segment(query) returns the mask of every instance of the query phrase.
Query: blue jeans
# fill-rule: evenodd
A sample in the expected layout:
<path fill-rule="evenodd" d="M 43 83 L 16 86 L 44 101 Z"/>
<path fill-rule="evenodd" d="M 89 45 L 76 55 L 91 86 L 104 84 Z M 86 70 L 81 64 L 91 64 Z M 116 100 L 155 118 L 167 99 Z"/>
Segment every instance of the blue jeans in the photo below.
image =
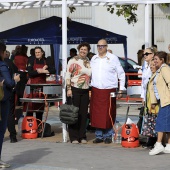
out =
<path fill-rule="evenodd" d="M 97 127 L 95 132 L 96 138 L 97 138 L 105 140 L 107 138 L 112 138 L 112 136 L 114 132 L 113 133 L 113 128 L 107 129 L 99 129 Z"/>
<path fill-rule="evenodd" d="M 9 111 L 9 109 L 10 105 L 9 100 L 7 101 L 1 102 L 1 113 L 0 128 L 0 157 L 1 159 L 1 154 L 3 141 L 5 132 L 6 132 L 7 122 Z"/>

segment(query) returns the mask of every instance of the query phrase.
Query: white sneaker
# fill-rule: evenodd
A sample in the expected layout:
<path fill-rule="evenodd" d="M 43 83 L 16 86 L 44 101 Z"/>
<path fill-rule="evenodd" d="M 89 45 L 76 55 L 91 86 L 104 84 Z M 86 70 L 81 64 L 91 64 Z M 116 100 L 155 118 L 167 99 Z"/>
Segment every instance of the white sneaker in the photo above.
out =
<path fill-rule="evenodd" d="M 5 161 L 0 160 L 0 168 L 9 168 L 10 166 L 10 164 L 3 162 Z"/>
<path fill-rule="evenodd" d="M 150 149 L 149 155 L 152 155 L 150 156 L 155 155 L 156 155 L 164 151 L 164 147 L 161 143 L 157 142 L 156 142 L 153 149 L 151 151 Z"/>
<path fill-rule="evenodd" d="M 170 153 L 170 144 L 166 144 L 166 146 L 164 150 L 164 153 Z"/>
<path fill-rule="evenodd" d="M 81 141 L 82 144 L 87 144 L 87 140 L 83 139 Z"/>
<path fill-rule="evenodd" d="M 76 140 L 72 141 L 72 144 L 78 144 L 80 143 Z"/>

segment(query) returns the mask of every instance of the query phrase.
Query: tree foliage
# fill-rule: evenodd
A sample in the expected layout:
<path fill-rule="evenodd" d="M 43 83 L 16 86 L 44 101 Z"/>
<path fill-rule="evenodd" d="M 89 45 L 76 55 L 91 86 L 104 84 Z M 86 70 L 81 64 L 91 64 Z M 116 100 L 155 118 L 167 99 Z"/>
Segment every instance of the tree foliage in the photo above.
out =
<path fill-rule="evenodd" d="M 163 9 L 164 8 L 170 7 L 170 3 L 164 3 L 160 5 Z M 170 15 L 165 16 L 169 19 L 170 19 Z"/>
<path fill-rule="evenodd" d="M 111 13 L 111 14 L 115 14 L 114 13 L 118 16 L 120 16 L 118 17 L 122 16 L 126 19 L 124 20 L 127 20 L 128 24 L 133 24 L 133 25 L 138 21 L 136 12 L 138 8 L 138 5 L 136 4 L 132 4 L 130 5 L 108 5 L 107 7 L 107 11 Z M 170 7 L 170 3 L 161 3 L 163 4 L 158 4 L 161 8 L 165 8 Z M 69 7 L 70 13 L 73 13 L 76 9 L 75 7 Z M 168 14 L 167 18 L 170 19 L 170 17 Z"/>
<path fill-rule="evenodd" d="M 2 14 L 4 12 L 8 11 L 10 9 L 0 9 L 0 14 Z"/>
<path fill-rule="evenodd" d="M 112 14 L 116 13 L 117 16 L 125 16 L 123 17 L 127 20 L 128 24 L 133 24 L 133 25 L 138 21 L 136 12 L 138 8 L 138 5 L 130 4 L 132 5 L 122 5 L 110 6 L 112 5 L 107 6 L 107 11 L 108 11 Z M 158 5 L 162 8 L 166 8 L 170 6 L 170 4 L 168 3 L 162 3 L 164 4 L 160 4 Z M 170 18 L 170 16 L 166 16 L 168 17 L 169 20 Z"/>
<path fill-rule="evenodd" d="M 159 5 L 163 8 L 165 8 L 169 7 L 170 4 L 168 3 L 163 3 Z"/>
<path fill-rule="evenodd" d="M 138 21 L 137 18 L 137 14 L 135 12 L 137 11 L 138 5 L 119 5 L 113 6 L 109 5 L 108 7 L 107 5 L 107 11 L 108 11 L 112 14 L 115 12 L 117 16 L 125 16 L 123 17 L 127 20 L 128 24 L 134 24 Z"/>
<path fill-rule="evenodd" d="M 72 13 L 77 9 L 75 7 L 69 7 L 70 13 Z"/>

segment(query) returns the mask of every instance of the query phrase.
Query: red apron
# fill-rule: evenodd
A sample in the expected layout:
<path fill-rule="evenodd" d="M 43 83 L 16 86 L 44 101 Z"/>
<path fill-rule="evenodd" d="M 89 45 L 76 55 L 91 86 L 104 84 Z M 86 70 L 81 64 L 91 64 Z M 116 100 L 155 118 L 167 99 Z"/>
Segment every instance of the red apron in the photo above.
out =
<path fill-rule="evenodd" d="M 99 89 L 92 87 L 90 103 L 90 109 L 91 125 L 96 128 L 106 129 L 111 128 L 112 128 L 111 120 L 109 115 L 110 99 L 110 93 L 116 91 L 116 89 Z M 116 97 L 112 97 L 111 100 L 111 106 L 110 111 L 112 118 L 113 122 L 115 122 L 116 116 Z"/>
<path fill-rule="evenodd" d="M 45 84 L 46 82 L 46 74 L 39 74 L 35 77 L 31 78 L 30 77 L 27 83 L 28 84 Z M 37 103 L 29 103 L 28 110 L 39 110 L 37 109 L 41 110 L 41 113 L 43 109 L 44 111 L 44 108 L 45 104 Z M 41 94 L 37 92 L 36 93 L 32 93 L 27 96 L 29 98 L 44 98 L 43 94 Z M 39 68 L 43 68 L 46 64 L 44 60 L 44 64 L 36 64 L 36 60 L 35 58 L 34 63 L 33 70 L 37 70 Z M 23 110 L 26 111 L 26 107 L 24 107 Z"/>

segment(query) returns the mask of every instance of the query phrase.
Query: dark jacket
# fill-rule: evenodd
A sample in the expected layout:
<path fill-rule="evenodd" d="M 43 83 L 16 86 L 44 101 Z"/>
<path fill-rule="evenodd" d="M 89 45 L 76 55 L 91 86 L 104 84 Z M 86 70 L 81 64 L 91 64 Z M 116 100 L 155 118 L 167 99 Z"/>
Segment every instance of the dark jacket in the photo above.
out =
<path fill-rule="evenodd" d="M 11 75 L 10 74 L 9 68 L 5 62 L 4 61 L 0 61 L 0 81 L 3 81 L 4 80 L 3 88 L 4 92 L 4 97 L 2 101 L 4 101 L 9 100 L 9 99 L 11 96 L 12 90 L 15 86 L 15 81 L 13 80 Z"/>
<path fill-rule="evenodd" d="M 9 66 L 10 75 L 12 76 L 14 73 L 18 73 L 18 69 L 16 65 L 8 58 L 5 58 L 4 61 L 7 65 L 8 66 Z"/>

